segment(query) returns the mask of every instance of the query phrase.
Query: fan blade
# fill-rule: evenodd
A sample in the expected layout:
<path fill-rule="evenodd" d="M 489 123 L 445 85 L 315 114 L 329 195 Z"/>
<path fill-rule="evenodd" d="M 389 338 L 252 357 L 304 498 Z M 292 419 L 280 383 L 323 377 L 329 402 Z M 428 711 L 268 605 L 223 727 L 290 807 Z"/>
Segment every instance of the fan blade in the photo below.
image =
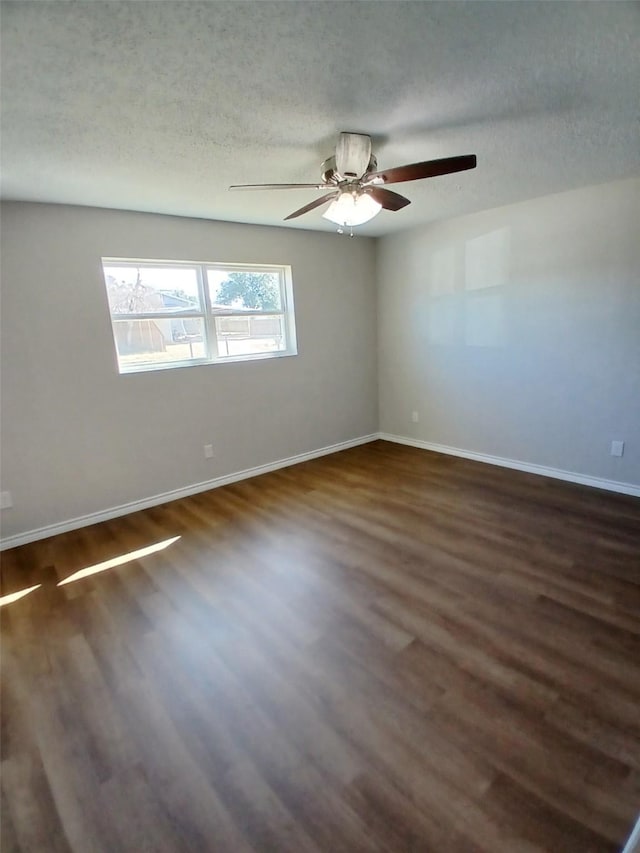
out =
<path fill-rule="evenodd" d="M 440 159 L 411 164 L 371 173 L 365 176 L 367 186 L 373 181 L 380 180 L 384 183 L 391 183 L 404 182 L 433 177 L 475 168 L 477 163 L 476 155 L 464 155 L 460 156 Z"/>
<path fill-rule="evenodd" d="M 396 211 L 401 209 L 411 203 L 409 199 L 388 189 L 380 187 L 367 187 L 364 191 L 387 210 Z"/>
<path fill-rule="evenodd" d="M 305 183 L 299 184 L 260 184 L 254 185 L 250 184 L 246 185 L 233 185 L 229 187 L 229 190 L 262 190 L 285 189 L 296 189 L 300 188 L 311 189 L 326 189 L 332 186 L 331 184 Z"/>
<path fill-rule="evenodd" d="M 313 201 L 289 215 L 285 217 L 285 221 L 295 218 L 312 210 L 331 200 L 335 199 L 339 195 L 338 191 L 327 194 L 320 198 Z"/>

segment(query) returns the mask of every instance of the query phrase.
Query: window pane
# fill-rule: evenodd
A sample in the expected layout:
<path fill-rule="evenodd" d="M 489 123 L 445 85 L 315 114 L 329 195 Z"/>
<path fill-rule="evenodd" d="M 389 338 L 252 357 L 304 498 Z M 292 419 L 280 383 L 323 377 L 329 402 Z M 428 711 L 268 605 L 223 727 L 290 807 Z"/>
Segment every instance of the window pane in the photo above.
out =
<path fill-rule="evenodd" d="M 284 317 L 280 315 L 243 315 L 222 316 L 216 316 L 215 321 L 219 356 L 239 356 L 282 351 L 286 349 Z"/>
<path fill-rule="evenodd" d="M 231 307 L 236 311 L 244 309 L 251 310 L 276 311 L 282 310 L 282 304 L 280 276 L 278 272 L 271 271 L 249 270 L 229 271 L 207 268 L 207 277 L 211 304 L 213 313 L 220 313 Z"/>
<path fill-rule="evenodd" d="M 114 322 L 113 327 L 120 368 L 148 365 L 158 365 L 207 358 L 207 353 L 204 338 L 204 321 L 200 318 L 168 318 L 151 320 L 119 320 Z"/>
<path fill-rule="evenodd" d="M 103 264 L 104 274 L 111 314 L 193 311 L 201 311 L 198 287 L 197 269 L 179 266 L 174 267 L 168 266 L 157 267 L 151 266 L 119 266 L 115 264 Z"/>

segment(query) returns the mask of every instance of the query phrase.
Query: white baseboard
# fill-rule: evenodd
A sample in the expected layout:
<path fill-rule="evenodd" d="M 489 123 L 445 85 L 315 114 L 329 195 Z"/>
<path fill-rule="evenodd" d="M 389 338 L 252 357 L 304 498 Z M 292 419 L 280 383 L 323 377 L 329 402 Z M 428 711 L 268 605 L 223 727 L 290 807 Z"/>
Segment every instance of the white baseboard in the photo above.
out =
<path fill-rule="evenodd" d="M 633 496 L 640 497 L 640 485 L 615 481 L 525 462 L 466 450 L 407 437 L 385 433 L 379 433 L 378 437 L 383 440 L 450 455 L 548 477 Z"/>
<path fill-rule="evenodd" d="M 181 488 L 61 522 L 0 539 L 0 551 L 37 541 L 55 535 L 87 526 L 229 484 L 361 445 L 379 439 L 495 465 L 633 496 L 640 497 L 640 486 L 576 473 L 506 458 L 493 456 L 402 436 L 385 433 L 374 433 L 325 447 Z"/>
<path fill-rule="evenodd" d="M 269 463 L 177 489 L 64 521 L 4 538 L 0 540 L 0 551 L 15 547 L 131 513 L 236 482 L 361 445 L 378 439 L 379 435 L 375 433 L 359 437 Z"/>

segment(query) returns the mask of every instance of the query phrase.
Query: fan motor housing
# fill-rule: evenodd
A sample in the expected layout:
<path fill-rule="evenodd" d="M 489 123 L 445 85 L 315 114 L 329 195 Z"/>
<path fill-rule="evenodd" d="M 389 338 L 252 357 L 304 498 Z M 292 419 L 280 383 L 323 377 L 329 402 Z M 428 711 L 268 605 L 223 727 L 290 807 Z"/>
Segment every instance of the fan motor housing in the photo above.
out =
<path fill-rule="evenodd" d="M 321 166 L 321 178 L 323 182 L 337 184 L 347 181 L 351 181 L 357 183 L 354 179 L 343 176 L 337 170 L 335 156 L 331 156 L 324 161 Z M 365 174 L 372 172 L 377 171 L 377 158 L 372 154 L 367 167 Z"/>

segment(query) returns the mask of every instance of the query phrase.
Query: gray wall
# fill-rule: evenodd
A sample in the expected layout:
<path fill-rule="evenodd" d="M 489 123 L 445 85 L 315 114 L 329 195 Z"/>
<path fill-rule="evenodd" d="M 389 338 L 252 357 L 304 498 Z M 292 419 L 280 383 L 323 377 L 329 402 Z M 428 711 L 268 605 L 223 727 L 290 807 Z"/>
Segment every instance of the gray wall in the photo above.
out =
<path fill-rule="evenodd" d="M 15 507 L 2 513 L 2 535 L 8 537 L 377 431 L 618 481 L 640 485 L 640 180 L 629 180 L 533 200 L 373 241 L 308 232 L 84 208 L 16 203 L 2 205 L 2 488 L 12 492 Z M 299 354 L 290 358 L 118 375 L 99 257 L 111 256 L 292 264 Z M 621 459 L 608 455 L 612 438 L 627 442 Z M 376 362 L 375 269 L 378 277 L 378 366 Z M 204 460 L 203 444 L 214 443 L 215 459 Z M 413 410 L 420 412 L 420 423 L 410 422 Z"/>
<path fill-rule="evenodd" d="M 384 238 L 378 244 L 379 386 L 380 428 L 383 432 L 622 482 L 640 484 L 640 180 L 629 180 L 536 199 Z M 608 455 L 612 439 L 627 441 L 623 458 Z M 411 411 L 419 412 L 419 423 L 411 423 Z"/>
<path fill-rule="evenodd" d="M 8 202 L 2 208 L 2 489 L 11 490 L 15 507 L 2 513 L 2 535 L 6 537 L 371 433 L 377 429 L 375 262 L 375 241 L 364 238 L 350 240 L 326 234 L 94 209 Z M 299 356 L 285 358 L 193 367 L 127 375 L 118 375 L 100 260 L 101 256 L 286 264 L 292 265 Z M 214 443 L 215 459 L 204 459 L 203 444 Z"/>

